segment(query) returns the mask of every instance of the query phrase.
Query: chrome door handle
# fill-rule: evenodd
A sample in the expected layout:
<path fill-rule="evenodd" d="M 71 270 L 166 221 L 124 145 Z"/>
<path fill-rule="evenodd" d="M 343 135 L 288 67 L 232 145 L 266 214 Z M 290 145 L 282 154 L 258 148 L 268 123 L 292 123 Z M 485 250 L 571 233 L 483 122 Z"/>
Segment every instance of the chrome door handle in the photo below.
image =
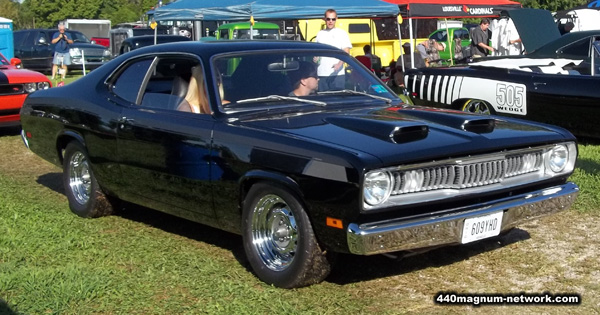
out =
<path fill-rule="evenodd" d="M 124 117 L 123 117 L 119 119 L 119 123 L 124 124 L 132 123 L 136 120 L 128 118 Z"/>
<path fill-rule="evenodd" d="M 136 121 L 134 119 L 130 119 L 125 117 L 121 117 L 123 118 L 120 118 L 118 122 L 119 122 L 119 127 L 120 129 L 124 129 L 125 127 L 125 125 L 131 124 Z"/>

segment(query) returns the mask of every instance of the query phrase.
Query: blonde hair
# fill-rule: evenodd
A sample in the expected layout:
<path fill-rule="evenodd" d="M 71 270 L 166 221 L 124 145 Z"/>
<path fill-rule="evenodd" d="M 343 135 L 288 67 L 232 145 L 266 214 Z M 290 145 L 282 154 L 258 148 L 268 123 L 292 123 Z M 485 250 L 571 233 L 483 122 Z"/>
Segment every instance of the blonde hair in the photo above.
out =
<path fill-rule="evenodd" d="M 205 86 L 205 79 L 204 75 L 200 66 L 193 67 L 188 90 L 185 99 L 191 106 L 193 112 L 209 114 L 211 113 L 210 107 L 208 102 L 208 98 Z"/>

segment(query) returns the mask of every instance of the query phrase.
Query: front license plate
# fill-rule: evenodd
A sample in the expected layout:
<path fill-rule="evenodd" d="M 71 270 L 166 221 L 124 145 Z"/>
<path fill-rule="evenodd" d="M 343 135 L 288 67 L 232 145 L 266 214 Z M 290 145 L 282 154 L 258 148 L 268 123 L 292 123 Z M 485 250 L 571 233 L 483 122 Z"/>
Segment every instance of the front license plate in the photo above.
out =
<path fill-rule="evenodd" d="M 497 212 L 488 215 L 477 217 L 465 219 L 464 224 L 462 238 L 462 242 L 463 244 L 487 238 L 499 235 L 501 227 L 503 212 Z"/>

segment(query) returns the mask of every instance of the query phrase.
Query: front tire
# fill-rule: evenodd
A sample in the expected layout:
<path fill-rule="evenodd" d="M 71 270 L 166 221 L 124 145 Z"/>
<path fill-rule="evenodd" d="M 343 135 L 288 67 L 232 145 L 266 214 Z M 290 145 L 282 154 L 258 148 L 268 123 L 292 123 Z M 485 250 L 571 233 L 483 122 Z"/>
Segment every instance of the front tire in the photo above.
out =
<path fill-rule="evenodd" d="M 489 115 L 493 115 L 494 111 L 490 105 L 486 102 L 482 100 L 474 99 L 470 99 L 466 101 L 461 110 L 464 112 L 468 112 L 478 114 Z"/>
<path fill-rule="evenodd" d="M 71 211 L 79 216 L 89 218 L 105 216 L 113 213 L 117 202 L 116 198 L 111 197 L 104 194 L 97 182 L 91 167 L 88 154 L 84 146 L 80 142 L 73 141 L 68 144 L 64 152 L 63 167 L 63 183 L 66 195 L 68 199 Z"/>
<path fill-rule="evenodd" d="M 293 288 L 305 286 L 320 282 L 331 272 L 331 266 L 325 254 L 320 248 L 315 236 L 309 219 L 302 205 L 293 193 L 278 185 L 266 183 L 257 183 L 251 187 L 244 201 L 242 218 L 243 240 L 244 248 L 249 261 L 258 278 L 267 283 L 284 288 Z"/>

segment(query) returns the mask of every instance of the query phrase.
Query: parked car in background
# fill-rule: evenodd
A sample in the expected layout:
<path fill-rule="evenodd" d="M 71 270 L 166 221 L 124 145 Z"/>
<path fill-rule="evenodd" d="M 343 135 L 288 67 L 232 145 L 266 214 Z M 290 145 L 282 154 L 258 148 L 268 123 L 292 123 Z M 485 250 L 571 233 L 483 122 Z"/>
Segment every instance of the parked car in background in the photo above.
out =
<path fill-rule="evenodd" d="M 262 280 L 279 287 L 292 288 L 320 282 L 329 274 L 334 253 L 366 255 L 400 251 L 418 252 L 444 245 L 464 244 L 499 235 L 524 222 L 569 208 L 579 189 L 567 179 L 573 172 L 578 152 L 574 136 L 562 128 L 530 122 L 407 105 L 375 75 L 347 53 L 329 45 L 308 42 L 247 40 L 173 43 L 140 48 L 120 56 L 86 76 L 62 88 L 30 94 L 22 111 L 22 138 L 31 151 L 63 168 L 63 182 L 71 211 L 86 218 L 108 214 L 122 201 L 138 204 L 242 235 L 244 250 L 254 273 Z M 315 60 L 346 64 L 340 87 L 308 91 L 318 86 Z"/>
<path fill-rule="evenodd" d="M 438 29 L 429 35 L 429 39 L 435 39 L 436 41 L 444 46 L 444 50 L 438 52 L 442 61 L 446 65 L 451 64 L 451 58 L 453 64 L 458 61 L 462 61 L 465 50 L 470 46 L 471 42 L 468 29 L 464 27 L 455 28 L 448 28 Z"/>
<path fill-rule="evenodd" d="M 120 50 L 120 54 L 121 54 L 143 47 L 153 45 L 155 44 L 155 39 L 154 35 L 144 35 L 142 36 L 138 36 L 130 37 L 124 40 L 121 45 Z M 156 43 L 159 44 L 172 42 L 183 41 L 190 41 L 190 38 L 185 36 L 175 35 L 156 35 Z"/>
<path fill-rule="evenodd" d="M 17 58 L 11 58 L 10 61 L 1 53 L 0 54 L 0 67 L 5 70 L 8 69 L 17 69 L 21 67 L 21 60 Z"/>
<path fill-rule="evenodd" d="M 90 39 L 92 43 L 100 45 L 107 48 L 110 48 L 110 38 L 95 37 L 91 37 Z"/>
<path fill-rule="evenodd" d="M 238 22 L 234 23 L 229 23 L 219 26 L 215 34 L 217 40 L 247 39 L 273 39 L 280 40 L 280 29 L 278 25 L 274 23 L 264 22 L 257 22 L 253 25 L 249 22 Z"/>
<path fill-rule="evenodd" d="M 531 53 L 515 56 L 481 58 L 465 67 L 418 69 L 407 70 L 405 78 L 406 86 L 415 104 L 454 109 L 487 114 L 497 114 L 528 119 L 561 126 L 582 137 L 600 138 L 600 127 L 595 119 L 600 116 L 600 88 L 600 31 L 583 31 L 571 33 L 560 36 L 549 12 L 543 10 L 523 9 L 508 11 L 518 30 L 525 47 Z M 543 28 L 538 25 L 551 25 L 553 29 Z M 536 21 L 535 26 L 531 24 L 531 20 Z M 543 32 L 538 29 L 548 30 Z"/>
<path fill-rule="evenodd" d="M 51 87 L 51 83 L 46 76 L 38 72 L 18 68 L 22 62 L 17 58 L 12 58 L 9 62 L 0 52 L 0 127 L 16 126 L 20 124 L 20 110 L 27 95 L 38 90 L 47 89 Z"/>
<path fill-rule="evenodd" d="M 50 72 L 51 70 L 55 44 L 51 44 L 52 36 L 59 30 L 53 29 L 29 29 L 25 30 L 14 31 L 14 41 L 15 57 L 21 59 L 24 68 L 46 72 Z M 92 70 L 104 64 L 111 59 L 111 53 L 107 48 L 100 45 L 94 44 L 81 32 L 70 30 L 65 30 L 75 42 L 69 46 L 72 65 L 68 66 L 69 70 L 81 70 L 85 67 L 86 70 Z"/>

